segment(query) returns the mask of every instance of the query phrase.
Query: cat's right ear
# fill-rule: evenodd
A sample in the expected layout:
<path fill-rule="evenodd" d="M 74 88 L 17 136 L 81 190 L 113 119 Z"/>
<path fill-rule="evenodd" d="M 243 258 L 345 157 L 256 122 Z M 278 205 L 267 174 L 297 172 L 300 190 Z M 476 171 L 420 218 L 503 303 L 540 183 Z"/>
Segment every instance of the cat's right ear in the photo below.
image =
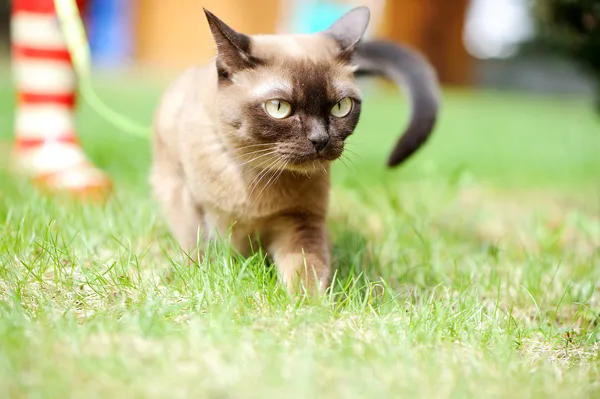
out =
<path fill-rule="evenodd" d="M 207 20 L 218 50 L 218 68 L 225 69 L 219 73 L 232 74 L 240 70 L 254 67 L 258 63 L 257 59 L 251 56 L 251 38 L 244 34 L 237 32 L 226 24 L 212 13 L 204 8 L 204 10 Z"/>

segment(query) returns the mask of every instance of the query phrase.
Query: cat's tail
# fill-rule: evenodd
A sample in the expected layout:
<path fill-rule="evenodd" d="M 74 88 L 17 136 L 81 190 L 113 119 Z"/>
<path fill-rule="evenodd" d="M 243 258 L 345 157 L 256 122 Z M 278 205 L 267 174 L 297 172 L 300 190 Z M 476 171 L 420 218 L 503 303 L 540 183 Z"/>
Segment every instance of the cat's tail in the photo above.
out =
<path fill-rule="evenodd" d="M 432 133 L 440 106 L 440 90 L 436 74 L 430 64 L 418 53 L 404 46 L 392 42 L 380 40 L 362 42 L 356 47 L 353 62 L 359 66 L 355 76 L 371 76 L 376 75 L 389 78 L 400 87 L 405 87 L 408 91 L 411 103 L 411 115 L 409 124 L 390 155 L 387 163 L 389 167 L 397 166 L 408 158 L 422 146 Z"/>

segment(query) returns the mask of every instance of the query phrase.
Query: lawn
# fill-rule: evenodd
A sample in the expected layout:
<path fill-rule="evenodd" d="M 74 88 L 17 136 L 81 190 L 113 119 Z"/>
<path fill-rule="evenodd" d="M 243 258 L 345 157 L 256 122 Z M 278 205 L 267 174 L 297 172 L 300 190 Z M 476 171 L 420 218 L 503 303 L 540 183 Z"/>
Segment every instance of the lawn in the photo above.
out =
<path fill-rule="evenodd" d="M 190 267 L 172 240 L 148 191 L 149 142 L 119 132 L 84 105 L 78 117 L 85 147 L 92 158 L 116 179 L 117 195 L 104 206 L 79 205 L 40 196 L 25 183 L 0 172 L 0 397 L 53 398 L 83 397 L 308 398 L 402 397 L 413 398 L 600 398 L 600 121 L 583 99 L 535 97 L 527 94 L 447 90 L 439 126 L 428 146 L 399 170 L 386 170 L 383 164 L 408 110 L 400 95 L 369 88 L 359 129 L 350 140 L 348 157 L 336 165 L 330 220 L 336 271 L 333 291 L 321 304 L 293 300 L 277 285 L 275 274 L 260 253 L 249 259 L 236 258 L 223 244 L 215 244 L 207 263 Z M 149 123 L 163 82 L 125 77 L 103 78 L 96 83 L 100 94 L 116 108 L 143 123 Z M 0 80 L 0 139 L 11 139 L 13 105 L 9 82 Z"/>

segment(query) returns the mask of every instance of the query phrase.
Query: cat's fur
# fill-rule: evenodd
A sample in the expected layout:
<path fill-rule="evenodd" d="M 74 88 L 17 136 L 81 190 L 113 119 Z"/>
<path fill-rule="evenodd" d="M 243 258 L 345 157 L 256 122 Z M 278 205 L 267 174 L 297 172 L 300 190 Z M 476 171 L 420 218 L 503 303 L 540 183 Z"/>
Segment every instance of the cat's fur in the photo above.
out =
<path fill-rule="evenodd" d="M 414 152 L 431 132 L 437 111 L 437 86 L 427 64 L 408 50 L 382 42 L 358 51 L 357 46 L 367 26 L 369 15 L 368 8 L 360 7 L 348 12 L 327 31 L 310 35 L 268 35 L 248 36 L 236 32 L 211 13 L 205 12 L 218 49 L 218 56 L 206 66 L 187 70 L 165 93 L 155 119 L 151 183 L 173 233 L 184 249 L 191 250 L 197 243 L 227 235 L 231 228 L 232 245 L 243 254 L 249 254 L 252 245 L 258 240 L 276 264 L 283 280 L 293 292 L 299 283 L 322 292 L 330 283 L 330 248 L 326 225 L 330 189 L 329 164 L 342 154 L 345 139 L 353 132 L 358 122 L 361 108 L 361 96 L 355 82 L 354 72 L 384 74 L 408 82 L 413 101 L 412 125 L 405 136 L 419 144 L 402 147 L 400 156 L 392 154 L 389 163 L 396 164 Z M 288 118 L 276 119 L 267 114 L 262 104 L 269 99 L 285 99 L 294 109 Z M 330 114 L 331 108 L 344 97 L 352 98 L 353 108 L 347 116 L 339 118 Z M 419 71 L 400 76 L 397 64 L 407 60 Z M 404 57 L 399 61 L 393 59 L 394 55 Z"/>

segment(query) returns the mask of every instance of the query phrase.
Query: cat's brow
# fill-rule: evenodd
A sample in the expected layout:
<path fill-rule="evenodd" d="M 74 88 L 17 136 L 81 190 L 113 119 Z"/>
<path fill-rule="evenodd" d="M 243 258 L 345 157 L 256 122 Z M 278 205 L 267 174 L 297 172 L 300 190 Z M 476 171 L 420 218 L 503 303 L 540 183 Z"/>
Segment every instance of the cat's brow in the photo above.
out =
<path fill-rule="evenodd" d="M 254 97 L 261 98 L 273 96 L 290 96 L 293 90 L 291 84 L 287 82 L 283 81 L 272 81 L 263 83 L 253 88 L 251 92 Z"/>
<path fill-rule="evenodd" d="M 340 97 L 340 99 L 346 97 L 351 97 L 357 99 L 361 98 L 360 92 L 352 85 L 349 82 L 341 80 L 335 80 L 331 83 L 333 83 L 333 87 L 335 91 L 336 95 Z"/>

